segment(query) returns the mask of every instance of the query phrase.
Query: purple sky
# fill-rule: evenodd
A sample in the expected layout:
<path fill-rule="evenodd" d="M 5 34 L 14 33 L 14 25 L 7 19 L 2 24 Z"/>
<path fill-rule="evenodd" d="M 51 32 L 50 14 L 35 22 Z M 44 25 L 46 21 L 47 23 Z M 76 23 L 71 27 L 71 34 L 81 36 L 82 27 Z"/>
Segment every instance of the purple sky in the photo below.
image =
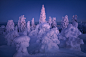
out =
<path fill-rule="evenodd" d="M 73 15 L 77 15 L 78 17 L 78 21 L 86 21 L 86 0 L 0 0 L 0 22 L 6 22 L 11 19 L 15 22 L 17 22 L 19 18 L 19 16 L 24 15 L 25 15 L 26 19 L 26 21 L 31 21 L 31 20 L 33 17 L 35 21 L 39 21 L 41 9 L 43 4 L 44 4 L 46 15 L 46 20 L 50 19 L 49 18 L 49 16 L 54 17 L 56 17 L 57 21 L 61 21 L 62 20 L 62 16 L 65 17 L 63 16 L 68 15 L 69 21 L 71 21 Z"/>

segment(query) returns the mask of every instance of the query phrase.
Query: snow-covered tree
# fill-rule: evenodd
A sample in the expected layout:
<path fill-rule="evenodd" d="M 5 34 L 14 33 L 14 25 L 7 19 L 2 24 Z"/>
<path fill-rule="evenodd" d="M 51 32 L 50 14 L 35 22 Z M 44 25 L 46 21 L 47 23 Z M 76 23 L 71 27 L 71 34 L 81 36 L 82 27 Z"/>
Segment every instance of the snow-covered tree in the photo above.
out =
<path fill-rule="evenodd" d="M 8 20 L 6 27 L 6 31 L 7 33 L 13 31 L 14 29 L 14 24 L 13 20 Z"/>
<path fill-rule="evenodd" d="M 29 43 L 30 39 L 28 36 L 20 36 L 16 38 L 15 37 L 14 41 L 16 45 L 17 54 L 16 52 L 16 55 L 15 53 L 13 57 L 20 57 L 29 56 L 29 54 L 27 50 L 27 47 L 29 47 Z"/>
<path fill-rule="evenodd" d="M 52 22 L 52 18 L 50 16 L 48 22 L 51 27 Z"/>
<path fill-rule="evenodd" d="M 56 19 L 54 16 L 52 22 L 52 27 L 56 27 L 57 26 Z"/>
<path fill-rule="evenodd" d="M 46 22 L 45 18 L 46 20 L 46 15 L 44 5 L 42 5 L 41 13 L 40 16 L 39 23 L 41 23 Z"/>
<path fill-rule="evenodd" d="M 61 33 L 62 36 L 65 37 L 66 41 L 66 47 L 70 49 L 75 50 L 81 51 L 80 44 L 84 44 L 83 40 L 77 37 L 82 34 L 81 33 L 78 29 L 79 28 L 75 27 L 71 24 L 69 24 L 68 27 L 62 30 Z"/>
<path fill-rule="evenodd" d="M 77 16 L 76 14 L 74 17 L 74 14 L 72 20 L 74 21 L 72 23 L 74 27 L 78 27 Z"/>
<path fill-rule="evenodd" d="M 26 28 L 26 24 L 25 19 L 26 19 L 23 14 L 21 17 L 20 15 L 18 22 L 18 26 L 19 32 L 23 32 Z"/>
<path fill-rule="evenodd" d="M 41 47 L 40 52 L 52 52 L 50 53 L 57 52 L 59 49 L 58 44 L 60 44 L 60 40 L 59 42 L 57 34 L 58 35 L 59 34 L 59 30 L 56 28 L 58 27 L 54 28 L 50 30 L 43 35 L 41 39 Z"/>
<path fill-rule="evenodd" d="M 62 29 L 67 28 L 67 27 L 69 23 L 69 22 L 67 14 L 65 17 L 62 17 L 63 19 L 61 23 L 62 25 Z"/>
<path fill-rule="evenodd" d="M 28 21 L 27 24 L 27 31 L 30 32 L 30 21 Z"/>
<path fill-rule="evenodd" d="M 38 37 L 37 35 L 38 39 L 41 39 L 45 33 L 49 30 L 50 30 L 50 25 L 47 23 L 41 23 L 40 25 L 39 23 L 38 33 Z"/>
<path fill-rule="evenodd" d="M 60 42 L 58 39 L 58 36 L 57 35 L 59 34 L 59 30 L 56 28 L 58 27 L 56 27 L 52 29 L 50 29 L 50 25 L 47 23 L 40 23 L 42 24 L 38 24 L 36 27 L 36 30 L 38 31 L 34 31 L 39 33 L 36 33 L 37 37 L 37 39 L 36 43 L 41 43 L 38 45 L 42 44 L 41 45 L 40 49 L 37 49 L 41 52 L 56 52 L 60 49 L 59 48 L 57 44 L 61 43 Z"/>
<path fill-rule="evenodd" d="M 34 30 L 35 29 L 34 18 L 32 18 L 31 23 L 31 30 Z"/>

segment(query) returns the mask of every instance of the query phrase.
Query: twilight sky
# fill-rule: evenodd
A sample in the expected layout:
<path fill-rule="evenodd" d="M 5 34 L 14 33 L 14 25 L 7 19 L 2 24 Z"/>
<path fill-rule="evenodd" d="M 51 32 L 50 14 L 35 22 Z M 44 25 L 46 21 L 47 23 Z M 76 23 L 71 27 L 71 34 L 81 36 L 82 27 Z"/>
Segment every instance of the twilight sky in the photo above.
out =
<path fill-rule="evenodd" d="M 56 17 L 57 21 L 61 21 L 62 20 L 62 16 L 65 17 L 63 16 L 68 15 L 69 21 L 71 21 L 73 15 L 77 15 L 78 17 L 78 21 L 86 21 L 86 0 L 0 0 L 0 22 L 7 22 L 7 21 L 12 19 L 14 22 L 17 22 L 19 18 L 19 16 L 24 15 L 25 15 L 26 19 L 26 21 L 31 21 L 31 20 L 33 17 L 35 21 L 39 21 L 41 9 L 43 4 L 44 4 L 46 16 L 46 20 L 50 19 L 49 18 L 49 16 L 54 17 Z"/>

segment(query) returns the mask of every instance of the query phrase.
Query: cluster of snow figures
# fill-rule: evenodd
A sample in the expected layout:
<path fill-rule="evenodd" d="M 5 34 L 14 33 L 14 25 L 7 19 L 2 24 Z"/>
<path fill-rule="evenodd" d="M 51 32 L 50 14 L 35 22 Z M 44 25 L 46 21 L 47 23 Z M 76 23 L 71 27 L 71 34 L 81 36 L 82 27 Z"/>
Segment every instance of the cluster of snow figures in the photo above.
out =
<path fill-rule="evenodd" d="M 65 17 L 63 17 L 62 23 L 61 21 L 62 26 L 62 30 L 60 34 L 58 27 L 57 29 L 57 26 L 56 19 L 55 17 L 51 18 L 50 16 L 48 22 L 45 20 L 46 18 L 44 5 L 42 5 L 41 13 L 40 15 L 39 24 L 35 25 L 34 21 L 34 17 L 33 19 L 32 17 L 31 24 L 30 26 L 30 22 L 29 20 L 26 24 L 25 19 L 27 19 L 23 16 L 25 15 L 21 15 L 19 18 L 18 23 L 15 27 L 13 20 L 8 20 L 6 27 L 6 33 L 5 37 L 7 41 L 7 45 L 12 46 L 16 46 L 17 53 L 13 56 L 15 57 L 19 57 L 28 56 L 29 54 L 27 48 L 28 46 L 29 48 L 29 42 L 31 41 L 35 41 L 33 40 L 37 41 L 34 43 L 39 43 L 37 44 L 41 47 L 37 50 L 42 53 L 47 52 L 53 52 L 51 53 L 56 52 L 60 49 L 59 48 L 65 47 L 63 48 L 68 48 L 72 50 L 76 50 L 80 51 L 81 50 L 80 45 L 80 44 L 84 44 L 82 38 L 81 40 L 78 36 L 82 34 L 78 29 L 77 27 L 78 27 L 77 19 L 77 15 L 73 16 L 73 20 L 72 24 L 69 24 L 68 18 L 67 14 Z M 2 26 L 2 28 L 5 28 L 5 26 Z M 31 43 L 30 43 L 31 45 L 33 44 Z"/>

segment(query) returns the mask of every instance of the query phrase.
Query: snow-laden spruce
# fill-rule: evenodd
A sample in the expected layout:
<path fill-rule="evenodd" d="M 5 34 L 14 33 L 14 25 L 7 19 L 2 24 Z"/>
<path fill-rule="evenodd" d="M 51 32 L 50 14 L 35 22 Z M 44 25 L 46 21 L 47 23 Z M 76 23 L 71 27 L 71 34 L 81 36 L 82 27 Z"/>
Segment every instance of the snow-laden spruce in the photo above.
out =
<path fill-rule="evenodd" d="M 14 24 L 13 20 L 8 20 L 6 27 L 6 32 L 8 33 L 14 30 Z"/>
<path fill-rule="evenodd" d="M 46 22 L 46 21 L 45 18 L 46 20 L 46 15 L 44 5 L 42 5 L 41 13 L 40 16 L 39 23 Z"/>
<path fill-rule="evenodd" d="M 26 24 L 25 19 L 27 19 L 23 16 L 25 15 L 21 15 L 19 18 L 18 22 L 18 26 L 19 32 L 24 32 L 24 31 L 26 28 Z"/>
<path fill-rule="evenodd" d="M 61 31 L 61 35 L 64 36 L 62 37 L 66 39 L 66 47 L 70 49 L 75 50 L 81 51 L 80 44 L 84 44 L 83 40 L 77 37 L 82 34 L 81 33 L 79 30 L 77 30 L 79 29 L 71 24 L 69 24 L 67 28 L 66 28 Z"/>
<path fill-rule="evenodd" d="M 69 23 L 68 16 L 66 15 L 65 17 L 61 17 L 63 18 L 61 22 L 62 26 L 62 29 L 67 28 L 67 27 Z"/>
<path fill-rule="evenodd" d="M 29 56 L 28 49 L 27 51 L 27 47 L 29 47 L 29 43 L 30 39 L 28 36 L 18 36 L 20 37 L 16 37 L 14 40 L 16 47 L 17 52 L 15 53 L 13 57 L 20 57 Z"/>

